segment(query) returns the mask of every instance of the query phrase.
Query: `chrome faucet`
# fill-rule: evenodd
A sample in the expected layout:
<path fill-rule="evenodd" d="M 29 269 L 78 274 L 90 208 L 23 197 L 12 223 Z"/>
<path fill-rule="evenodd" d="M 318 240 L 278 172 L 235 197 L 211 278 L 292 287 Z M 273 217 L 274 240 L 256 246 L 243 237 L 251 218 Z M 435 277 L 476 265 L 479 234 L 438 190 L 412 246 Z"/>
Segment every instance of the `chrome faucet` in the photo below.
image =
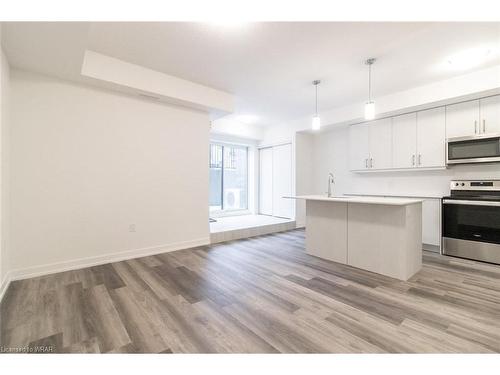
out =
<path fill-rule="evenodd" d="M 331 173 L 329 173 L 328 180 L 328 197 L 332 197 L 332 184 L 335 184 L 334 175 Z"/>

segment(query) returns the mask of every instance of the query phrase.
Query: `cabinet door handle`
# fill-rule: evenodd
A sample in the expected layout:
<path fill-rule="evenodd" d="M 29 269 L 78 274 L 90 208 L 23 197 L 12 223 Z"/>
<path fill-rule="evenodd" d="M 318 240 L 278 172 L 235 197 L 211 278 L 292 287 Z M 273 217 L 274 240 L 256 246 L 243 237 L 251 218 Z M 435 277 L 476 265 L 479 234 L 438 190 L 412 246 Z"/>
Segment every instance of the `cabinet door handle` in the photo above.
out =
<path fill-rule="evenodd" d="M 483 119 L 483 133 L 487 132 L 485 130 L 485 119 Z"/>
<path fill-rule="evenodd" d="M 412 166 L 415 166 L 415 154 L 413 154 L 412 157 Z"/>
<path fill-rule="evenodd" d="M 366 158 L 365 161 L 365 168 L 368 168 L 368 158 Z"/>
<path fill-rule="evenodd" d="M 421 154 L 419 154 L 418 157 L 418 165 L 421 165 Z"/>
<path fill-rule="evenodd" d="M 370 158 L 370 168 L 373 168 L 373 158 Z"/>
<path fill-rule="evenodd" d="M 477 134 L 477 121 L 474 121 L 475 130 L 475 134 Z"/>

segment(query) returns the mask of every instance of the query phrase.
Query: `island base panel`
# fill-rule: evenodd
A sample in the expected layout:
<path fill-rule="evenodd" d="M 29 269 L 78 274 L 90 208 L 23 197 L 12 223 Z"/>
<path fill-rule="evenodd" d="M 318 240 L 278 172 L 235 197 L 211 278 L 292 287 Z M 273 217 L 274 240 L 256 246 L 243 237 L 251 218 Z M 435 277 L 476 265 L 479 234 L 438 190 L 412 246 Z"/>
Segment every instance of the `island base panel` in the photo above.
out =
<path fill-rule="evenodd" d="M 421 219 L 421 204 L 413 204 L 405 206 L 392 206 L 361 204 L 353 204 L 348 206 L 348 260 L 346 264 L 402 280 L 407 280 L 421 269 L 422 262 Z"/>
<path fill-rule="evenodd" d="M 347 203 L 327 203 L 316 201 L 307 201 L 306 208 L 306 252 L 311 255 L 317 256 L 326 259 L 345 264 L 347 263 Z"/>

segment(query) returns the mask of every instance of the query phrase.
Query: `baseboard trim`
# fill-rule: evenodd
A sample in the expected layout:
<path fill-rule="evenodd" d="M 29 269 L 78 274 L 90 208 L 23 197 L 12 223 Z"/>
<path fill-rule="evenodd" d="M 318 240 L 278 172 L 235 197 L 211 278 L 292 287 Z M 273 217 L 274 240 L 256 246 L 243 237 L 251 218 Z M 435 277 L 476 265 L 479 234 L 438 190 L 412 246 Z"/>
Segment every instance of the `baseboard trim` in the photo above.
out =
<path fill-rule="evenodd" d="M 198 239 L 151 247 L 112 253 L 101 256 L 97 256 L 82 258 L 74 260 L 43 265 L 13 270 L 11 272 L 9 283 L 10 281 L 26 279 L 61 272 L 73 270 L 120 261 L 169 252 L 201 246 L 209 245 L 210 241 L 209 237 L 206 237 Z"/>
<path fill-rule="evenodd" d="M 429 251 L 431 252 L 440 253 L 440 247 L 439 245 L 435 245 L 423 243 L 422 246 L 423 250 Z"/>
<path fill-rule="evenodd" d="M 11 272 L 7 272 L 7 273 L 4 278 L 1 282 L 0 287 L 0 303 L 2 302 L 4 295 L 5 295 L 8 288 L 12 279 L 11 276 Z"/>

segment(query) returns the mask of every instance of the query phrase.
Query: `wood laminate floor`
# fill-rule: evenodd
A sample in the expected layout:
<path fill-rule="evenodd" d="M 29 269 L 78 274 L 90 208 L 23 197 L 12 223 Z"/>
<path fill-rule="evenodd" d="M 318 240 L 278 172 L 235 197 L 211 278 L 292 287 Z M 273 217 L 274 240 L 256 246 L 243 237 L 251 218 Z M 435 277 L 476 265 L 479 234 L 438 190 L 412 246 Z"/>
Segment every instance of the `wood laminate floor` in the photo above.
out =
<path fill-rule="evenodd" d="M 304 231 L 296 230 L 287 232 L 141 258 L 20 281 L 12 283 L 1 305 L 1 345 L 4 351 L 17 347 L 44 348 L 58 352 L 99 352 L 206 353 L 221 352 L 254 353 L 296 352 L 303 353 L 458 352 L 500 352 L 500 267 L 425 253 L 423 269 L 407 283 L 313 257 L 304 253 Z"/>

